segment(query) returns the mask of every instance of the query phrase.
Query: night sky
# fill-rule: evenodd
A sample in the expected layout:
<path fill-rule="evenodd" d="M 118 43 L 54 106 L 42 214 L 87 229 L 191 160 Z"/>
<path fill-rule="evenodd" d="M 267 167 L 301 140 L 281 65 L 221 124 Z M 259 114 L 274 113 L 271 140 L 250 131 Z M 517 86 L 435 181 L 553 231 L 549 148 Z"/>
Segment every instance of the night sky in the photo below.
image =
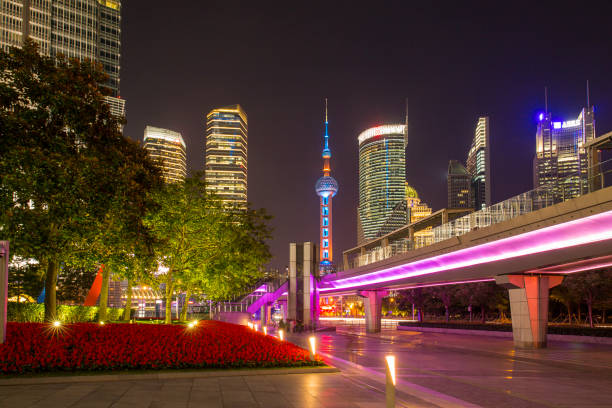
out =
<path fill-rule="evenodd" d="M 465 161 L 478 115 L 490 115 L 492 154 L 492 199 L 494 203 L 532 188 L 532 162 L 535 149 L 536 116 L 544 109 L 544 87 L 548 85 L 553 119 L 574 120 L 586 102 L 585 82 L 590 79 L 598 135 L 612 130 L 612 3 L 593 1 L 545 4 L 538 2 L 405 1 L 351 2 L 182 1 L 123 1 L 121 88 L 127 111 L 126 136 L 142 141 L 144 126 L 151 125 L 181 131 L 187 145 L 188 166 L 192 171 L 204 169 L 205 115 L 213 108 L 239 103 L 247 111 L 249 122 L 248 169 L 248 197 L 254 208 L 265 207 L 273 216 L 274 238 L 270 243 L 274 258 L 269 266 L 284 268 L 288 263 L 288 242 L 318 241 L 318 200 L 313 184 L 322 174 L 321 154 L 324 130 L 324 97 L 329 98 L 329 128 L 333 175 L 341 187 L 333 202 L 335 261 L 341 261 L 341 252 L 356 245 L 356 210 L 358 203 L 358 134 L 370 126 L 404 122 L 405 98 L 409 98 L 410 121 L 407 154 L 407 180 L 434 210 L 446 207 L 446 174 L 449 158 Z"/>

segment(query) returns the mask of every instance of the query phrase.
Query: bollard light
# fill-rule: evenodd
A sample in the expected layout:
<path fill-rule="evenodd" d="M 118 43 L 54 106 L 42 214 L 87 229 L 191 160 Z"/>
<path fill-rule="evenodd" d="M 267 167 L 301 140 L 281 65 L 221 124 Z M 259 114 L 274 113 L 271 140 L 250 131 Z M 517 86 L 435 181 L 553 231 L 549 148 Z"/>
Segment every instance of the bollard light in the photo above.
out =
<path fill-rule="evenodd" d="M 314 357 L 316 353 L 316 340 L 314 336 L 310 336 L 312 337 L 309 337 L 310 349 L 310 360 L 313 361 L 314 361 Z"/>
<path fill-rule="evenodd" d="M 100 325 L 104 325 L 106 323 L 104 321 L 100 321 L 99 323 Z"/>
<path fill-rule="evenodd" d="M 61 326 L 61 322 L 58 320 L 57 320 L 52 323 L 54 327 L 59 327 Z"/>
<path fill-rule="evenodd" d="M 192 328 L 196 326 L 198 322 L 194 320 L 194 321 L 189 322 L 188 325 L 189 328 Z"/>
<path fill-rule="evenodd" d="M 254 324 L 254 330 L 257 331 L 258 331 L 259 326 L 257 325 L 259 324 Z"/>
<path fill-rule="evenodd" d="M 247 325 L 250 329 L 253 329 L 253 324 L 250 322 L 248 322 Z"/>
<path fill-rule="evenodd" d="M 386 408 L 395 408 L 395 396 L 396 374 L 396 361 L 395 356 L 391 355 L 384 356 L 387 364 L 386 375 Z"/>
<path fill-rule="evenodd" d="M 284 341 L 284 332 L 281 328 L 281 331 L 280 329 L 278 333 L 279 335 L 279 339 L 282 341 Z"/>
<path fill-rule="evenodd" d="M 267 335 L 267 328 L 265 325 L 263 328 L 264 335 Z"/>

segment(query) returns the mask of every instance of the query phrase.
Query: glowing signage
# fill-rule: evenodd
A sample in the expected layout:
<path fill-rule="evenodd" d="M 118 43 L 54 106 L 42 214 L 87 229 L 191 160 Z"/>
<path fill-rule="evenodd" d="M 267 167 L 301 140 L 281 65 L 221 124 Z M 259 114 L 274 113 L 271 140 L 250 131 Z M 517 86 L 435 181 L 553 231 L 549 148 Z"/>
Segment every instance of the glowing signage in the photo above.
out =
<path fill-rule="evenodd" d="M 405 125 L 383 125 L 367 129 L 358 136 L 358 140 L 359 144 L 360 144 L 369 139 L 373 137 L 391 134 L 404 134 L 405 130 Z"/>

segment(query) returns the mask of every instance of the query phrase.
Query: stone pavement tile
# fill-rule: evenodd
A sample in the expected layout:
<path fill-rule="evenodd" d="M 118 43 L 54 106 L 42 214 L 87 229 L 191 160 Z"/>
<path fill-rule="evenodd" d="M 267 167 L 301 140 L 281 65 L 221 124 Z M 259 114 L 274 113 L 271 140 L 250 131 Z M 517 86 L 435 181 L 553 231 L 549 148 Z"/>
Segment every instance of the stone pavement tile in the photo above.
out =
<path fill-rule="evenodd" d="M 198 407 L 199 408 L 203 407 L 208 408 L 223 408 L 223 403 L 221 395 L 219 391 L 211 392 L 194 389 L 191 393 L 188 404 L 189 408 L 194 407 L 192 408 Z"/>
<path fill-rule="evenodd" d="M 28 406 L 46 398 L 53 393 L 69 386 L 69 384 L 37 384 L 29 386 L 28 385 L 10 386 L 6 387 L 4 386 L 0 387 L 0 395 L 2 396 L 0 400 L 0 407 L 11 407 L 9 408 Z"/>
<path fill-rule="evenodd" d="M 137 382 L 132 382 L 130 388 L 110 407 L 115 408 L 131 407 L 138 408 L 142 407 L 147 408 L 151 405 L 152 401 L 157 398 L 157 395 L 161 387 L 161 383 L 156 381 L 151 381 L 150 383 L 143 381 L 139 381 Z"/>
<path fill-rule="evenodd" d="M 45 398 L 29 406 L 33 408 L 42 407 L 48 408 L 55 407 L 67 407 L 72 405 L 99 387 L 99 385 L 94 383 L 78 383 L 74 384 L 70 384 L 64 388 L 51 393 Z"/>
<path fill-rule="evenodd" d="M 268 377 L 257 377 L 245 377 L 245 381 L 251 391 L 272 392 L 277 392 L 278 390 L 274 384 L 273 380 Z"/>
<path fill-rule="evenodd" d="M 71 408 L 103 408 L 110 407 L 115 402 L 120 399 L 125 392 L 132 387 L 132 383 L 114 382 L 108 383 L 101 383 L 98 387 L 71 406 Z"/>
<path fill-rule="evenodd" d="M 285 408 L 291 405 L 290 401 L 289 401 L 277 392 L 269 392 L 254 391 L 252 394 L 255 400 L 261 407 L 272 408 Z"/>

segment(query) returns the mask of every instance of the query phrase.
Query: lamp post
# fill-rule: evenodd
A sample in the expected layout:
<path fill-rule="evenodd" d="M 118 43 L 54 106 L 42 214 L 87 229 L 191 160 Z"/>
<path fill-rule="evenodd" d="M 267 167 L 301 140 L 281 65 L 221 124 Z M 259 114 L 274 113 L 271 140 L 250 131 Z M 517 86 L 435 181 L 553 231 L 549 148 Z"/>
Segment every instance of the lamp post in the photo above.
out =
<path fill-rule="evenodd" d="M 385 356 L 386 362 L 386 408 L 395 408 L 395 397 L 396 375 L 395 356 L 391 355 Z"/>
<path fill-rule="evenodd" d="M 315 361 L 316 347 L 316 340 L 314 336 L 310 336 L 312 337 L 309 337 L 310 349 L 310 359 L 311 361 Z"/>

